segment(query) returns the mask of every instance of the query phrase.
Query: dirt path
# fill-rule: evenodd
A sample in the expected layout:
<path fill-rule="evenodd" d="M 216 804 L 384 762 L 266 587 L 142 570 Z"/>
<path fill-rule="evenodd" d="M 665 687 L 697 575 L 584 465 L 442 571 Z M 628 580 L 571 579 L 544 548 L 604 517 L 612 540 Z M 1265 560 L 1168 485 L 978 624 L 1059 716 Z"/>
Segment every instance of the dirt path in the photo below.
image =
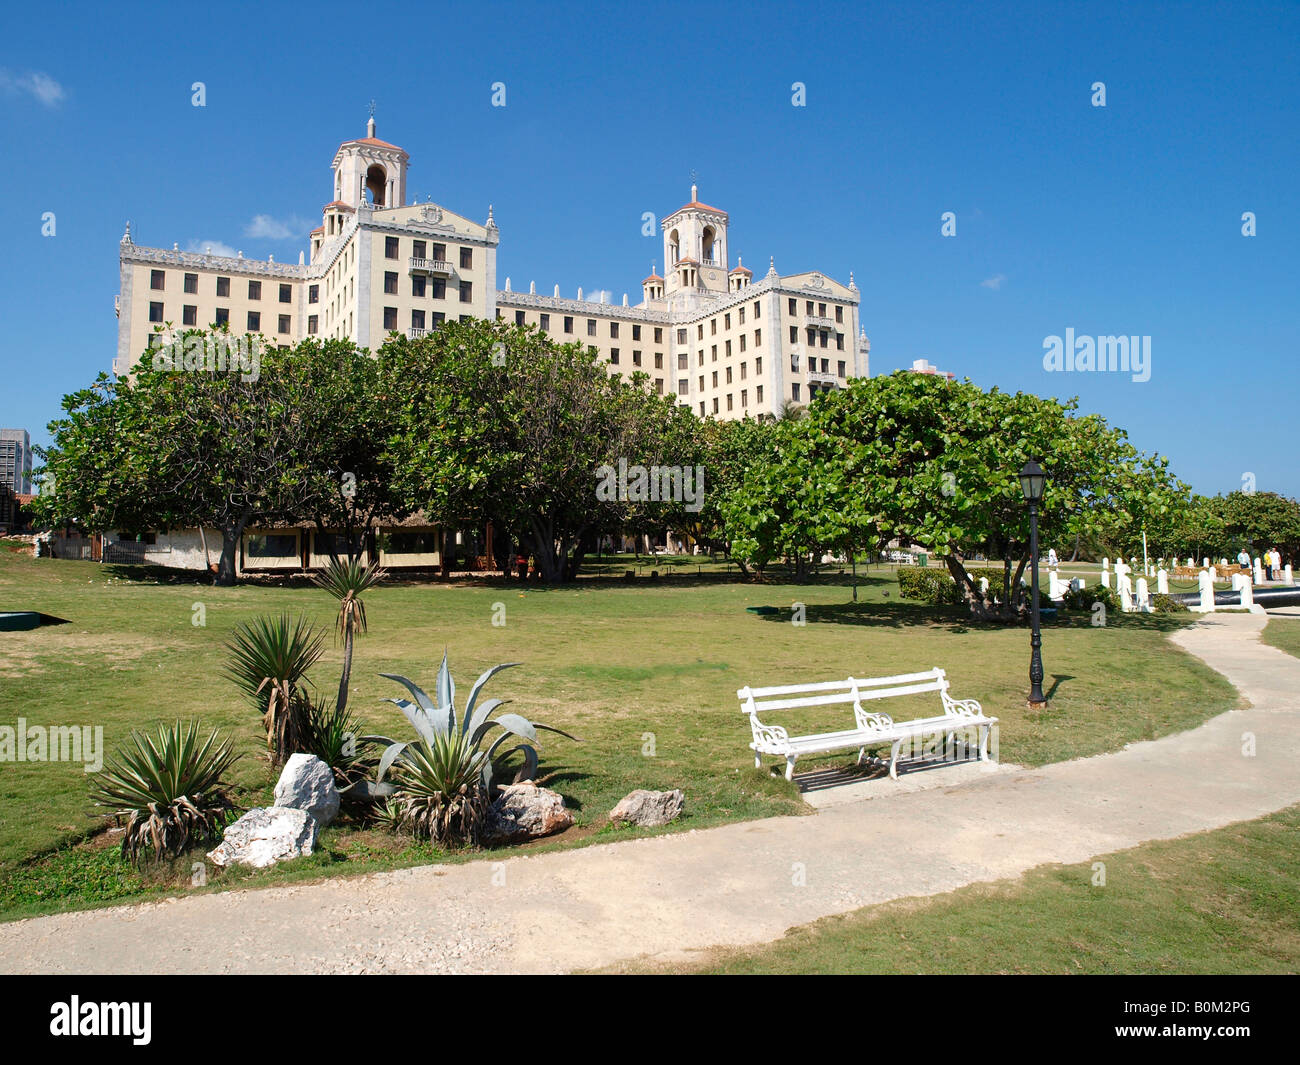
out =
<path fill-rule="evenodd" d="M 1300 719 L 1300 661 L 1259 642 L 1264 616 L 1215 614 L 1173 638 L 1227 677 L 1253 706 L 1221 715 L 1196 729 L 1110 754 L 1037 769 L 961 778 L 960 784 L 829 807 L 810 817 L 782 818 L 570 851 L 448 867 L 426 867 L 304 886 L 213 894 L 0 925 L 0 972 L 337 972 L 558 971 L 599 966 L 642 955 L 669 957 L 715 945 L 745 945 L 775 940 L 790 926 L 893 898 L 944 892 L 972 882 L 1010 877 L 1045 862 L 1079 862 L 1100 853 L 1254 818 L 1300 801 L 1300 772 L 1293 752 Z M 1248 734 L 1253 735 L 1254 756 L 1242 754 Z"/>

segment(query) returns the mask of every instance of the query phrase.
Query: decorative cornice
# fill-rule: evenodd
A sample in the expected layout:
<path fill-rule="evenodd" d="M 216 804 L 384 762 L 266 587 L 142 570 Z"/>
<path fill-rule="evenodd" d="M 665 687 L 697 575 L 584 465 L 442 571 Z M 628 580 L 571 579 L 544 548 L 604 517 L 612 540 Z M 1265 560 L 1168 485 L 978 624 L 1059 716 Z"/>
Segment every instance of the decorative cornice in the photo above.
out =
<path fill-rule="evenodd" d="M 554 311 L 571 311 L 577 314 L 614 317 L 626 320 L 632 319 L 659 324 L 671 324 L 672 320 L 668 312 L 594 301 L 580 301 L 498 289 L 496 293 L 498 307 L 527 308 Z"/>
<path fill-rule="evenodd" d="M 285 278 L 304 278 L 307 274 L 307 267 L 303 265 L 210 255 L 202 253 L 186 252 L 122 244 L 120 254 L 121 261 L 136 263 L 157 263 L 178 266 L 190 266 L 207 270 Z"/>

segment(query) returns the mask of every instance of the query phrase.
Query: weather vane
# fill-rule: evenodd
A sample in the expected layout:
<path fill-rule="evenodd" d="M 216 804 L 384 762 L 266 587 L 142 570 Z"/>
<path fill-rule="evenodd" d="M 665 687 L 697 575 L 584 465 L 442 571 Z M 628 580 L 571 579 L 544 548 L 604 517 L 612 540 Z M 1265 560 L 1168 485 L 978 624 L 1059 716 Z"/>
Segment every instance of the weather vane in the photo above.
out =
<path fill-rule="evenodd" d="M 376 104 L 373 98 L 369 101 L 369 115 L 372 119 L 374 117 Z"/>

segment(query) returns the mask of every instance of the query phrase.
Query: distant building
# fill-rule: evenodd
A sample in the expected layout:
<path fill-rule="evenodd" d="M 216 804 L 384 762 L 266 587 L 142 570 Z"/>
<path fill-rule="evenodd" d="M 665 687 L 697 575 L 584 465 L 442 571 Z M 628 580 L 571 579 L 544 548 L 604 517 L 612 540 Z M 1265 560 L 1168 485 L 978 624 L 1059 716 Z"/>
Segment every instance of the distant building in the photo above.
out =
<path fill-rule="evenodd" d="M 0 482 L 9 487 L 12 494 L 17 495 L 31 494 L 32 490 L 32 460 L 29 433 L 23 429 L 0 429 Z"/>
<path fill-rule="evenodd" d="M 779 276 L 772 261 L 761 278 L 731 255 L 730 218 L 725 210 L 699 202 L 697 186 L 691 186 L 691 200 L 661 220 L 664 276 L 653 266 L 636 304 L 611 302 L 604 291 L 571 299 L 535 290 L 513 291 L 509 277 L 498 287 L 499 230 L 490 208 L 481 223 L 433 203 L 407 202 L 408 153 L 377 137 L 373 117 L 363 137 L 342 142 L 333 158 L 332 200 L 322 209 L 322 224 L 310 234 L 310 251 L 295 264 L 136 245 L 128 227 L 120 245 L 119 337 L 115 373 L 126 374 L 147 349 L 165 341 L 168 331 L 225 324 L 233 334 L 254 333 L 284 347 L 308 337 L 345 338 L 374 351 L 394 331 L 415 338 L 453 319 L 488 318 L 536 328 L 556 341 L 583 343 L 615 375 L 645 374 L 651 392 L 673 396 L 699 416 L 726 419 L 775 414 L 787 402 L 803 403 L 869 372 L 869 342 L 859 317 L 860 293 L 850 274 L 847 285 L 813 269 Z"/>
<path fill-rule="evenodd" d="M 911 372 L 941 377 L 951 380 L 955 380 L 955 374 L 940 370 L 924 358 L 920 359 L 914 360 L 910 368 Z"/>

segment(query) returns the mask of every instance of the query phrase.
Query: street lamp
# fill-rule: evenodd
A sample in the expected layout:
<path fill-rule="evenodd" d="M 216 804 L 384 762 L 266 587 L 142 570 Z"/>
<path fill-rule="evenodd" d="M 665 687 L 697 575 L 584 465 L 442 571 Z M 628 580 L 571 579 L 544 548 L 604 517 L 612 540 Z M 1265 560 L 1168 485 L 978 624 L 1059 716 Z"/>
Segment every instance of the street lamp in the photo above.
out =
<path fill-rule="evenodd" d="M 1038 709 L 1047 704 L 1041 689 L 1044 673 L 1041 656 L 1038 561 L 1038 537 L 1037 518 L 1038 506 L 1043 497 L 1046 479 L 1044 471 L 1035 459 L 1031 458 L 1018 475 L 1024 497 L 1028 505 L 1030 520 L 1030 548 L 1032 573 L 1031 582 L 1031 615 L 1032 625 L 1030 675 L 1031 688 L 1028 702 L 1031 709 Z"/>

